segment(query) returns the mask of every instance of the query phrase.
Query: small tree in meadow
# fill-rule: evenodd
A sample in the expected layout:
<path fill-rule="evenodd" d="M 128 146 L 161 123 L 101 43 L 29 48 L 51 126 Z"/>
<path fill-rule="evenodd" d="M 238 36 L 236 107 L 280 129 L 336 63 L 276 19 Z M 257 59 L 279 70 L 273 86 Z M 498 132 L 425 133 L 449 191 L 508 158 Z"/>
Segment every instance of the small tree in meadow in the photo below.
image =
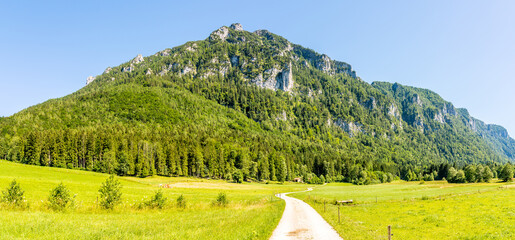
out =
<path fill-rule="evenodd" d="M 63 210 L 69 206 L 73 205 L 73 198 L 70 193 L 70 192 L 63 183 L 60 183 L 60 184 L 53 189 L 52 189 L 48 198 L 49 206 L 51 209 L 56 210 Z"/>
<path fill-rule="evenodd" d="M 24 205 L 24 192 L 21 188 L 19 183 L 14 179 L 10 184 L 8 188 L 4 191 L 2 191 L 2 202 L 4 202 L 8 204 L 13 206 L 20 207 Z"/>
<path fill-rule="evenodd" d="M 177 201 L 176 203 L 178 208 L 180 208 L 185 209 L 187 204 L 185 197 L 181 194 L 177 199 L 176 201 Z"/>
<path fill-rule="evenodd" d="M 221 191 L 217 197 L 216 202 L 215 200 L 214 205 L 224 207 L 229 203 L 229 201 L 226 194 L 222 192 Z"/>
<path fill-rule="evenodd" d="M 104 182 L 99 190 L 100 196 L 100 206 L 105 209 L 112 209 L 118 204 L 121 202 L 121 185 L 117 179 L 115 179 L 114 175 L 112 175 L 108 178 L 107 178 L 105 182 Z"/>
<path fill-rule="evenodd" d="M 151 208 L 157 208 L 162 209 L 166 204 L 167 199 L 164 195 L 161 189 L 157 190 L 152 198 L 152 199 L 145 203 L 145 205 Z"/>

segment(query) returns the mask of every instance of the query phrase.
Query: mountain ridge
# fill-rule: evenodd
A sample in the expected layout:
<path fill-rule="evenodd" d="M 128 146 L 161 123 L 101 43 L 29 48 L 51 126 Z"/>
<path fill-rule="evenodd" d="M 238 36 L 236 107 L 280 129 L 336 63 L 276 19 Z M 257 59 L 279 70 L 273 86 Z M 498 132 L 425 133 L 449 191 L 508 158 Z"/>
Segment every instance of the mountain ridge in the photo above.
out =
<path fill-rule="evenodd" d="M 460 166 L 467 164 L 489 164 L 493 167 L 505 162 L 513 161 L 515 154 L 515 141 L 500 127 L 483 123 L 430 90 L 406 86 L 396 83 L 375 82 L 369 84 L 360 79 L 350 65 L 296 44 L 266 30 L 245 31 L 239 23 L 215 30 L 204 40 L 192 41 L 173 48 L 168 48 L 146 57 L 139 55 L 129 61 L 107 69 L 101 74 L 87 79 L 86 86 L 76 92 L 59 99 L 52 99 L 0 120 L 0 156 L 12 161 L 140 176 L 160 175 L 212 177 L 230 179 L 236 174 L 243 174 L 246 179 L 267 180 L 290 180 L 301 175 L 304 179 L 327 178 L 359 183 L 384 180 L 383 174 L 390 174 L 405 179 L 410 171 L 420 175 L 432 173 L 435 166 L 444 163 Z"/>

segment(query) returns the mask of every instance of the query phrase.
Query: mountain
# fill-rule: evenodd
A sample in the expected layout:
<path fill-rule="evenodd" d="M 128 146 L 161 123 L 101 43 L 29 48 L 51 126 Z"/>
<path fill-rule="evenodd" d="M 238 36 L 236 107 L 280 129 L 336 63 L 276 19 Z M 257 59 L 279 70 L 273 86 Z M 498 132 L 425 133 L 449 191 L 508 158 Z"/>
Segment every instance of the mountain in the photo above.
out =
<path fill-rule="evenodd" d="M 486 124 L 470 116 L 465 109 L 458 109 L 435 93 L 428 90 L 382 82 L 367 83 L 360 79 L 350 65 L 296 44 L 266 30 L 246 32 L 239 23 L 215 30 L 206 40 L 194 41 L 144 57 L 139 55 L 130 61 L 114 67 L 108 67 L 101 75 L 88 77 L 85 87 L 67 96 L 47 101 L 0 120 L 0 156 L 8 160 L 30 164 L 72 168 L 144 177 L 153 175 L 192 176 L 231 179 L 241 177 L 257 180 L 291 180 L 295 178 L 364 182 L 384 181 L 386 177 L 398 176 L 407 179 L 407 173 L 423 174 L 430 173 L 443 164 L 452 164 L 456 167 L 480 163 L 495 166 L 515 159 L 515 142 L 502 127 Z"/>

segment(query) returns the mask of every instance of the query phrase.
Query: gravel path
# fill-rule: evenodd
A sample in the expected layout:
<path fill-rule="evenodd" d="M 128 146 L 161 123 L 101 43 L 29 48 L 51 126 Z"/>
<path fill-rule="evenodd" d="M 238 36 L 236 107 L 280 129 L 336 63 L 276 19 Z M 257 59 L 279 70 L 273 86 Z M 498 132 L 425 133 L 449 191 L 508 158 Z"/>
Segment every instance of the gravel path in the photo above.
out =
<path fill-rule="evenodd" d="M 277 227 L 274 231 L 270 240 L 305 239 L 316 239 L 325 240 L 342 239 L 334 229 L 308 204 L 298 199 L 286 196 L 287 193 L 277 195 L 286 201 L 286 206 L 281 219 Z M 306 191 L 312 190 L 311 188 Z"/>

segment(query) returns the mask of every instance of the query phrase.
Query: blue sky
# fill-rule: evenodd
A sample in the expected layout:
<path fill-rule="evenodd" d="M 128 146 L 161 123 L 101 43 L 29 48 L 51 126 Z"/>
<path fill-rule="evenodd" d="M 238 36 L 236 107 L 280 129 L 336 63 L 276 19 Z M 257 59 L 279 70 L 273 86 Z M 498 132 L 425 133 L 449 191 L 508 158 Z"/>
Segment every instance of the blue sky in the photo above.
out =
<path fill-rule="evenodd" d="M 504 126 L 515 136 L 515 80 L 515 1 L 364 1 L 252 1 L 248 3 L 241 1 L 189 1 L 185 3 L 164 1 L 0 1 L 0 116 L 7 116 L 48 99 L 65 96 L 83 87 L 88 76 L 101 74 L 106 67 L 118 65 L 129 60 L 138 54 L 149 55 L 166 48 L 180 45 L 188 41 L 206 39 L 214 29 L 239 21 L 246 30 L 267 29 L 294 42 L 328 55 L 332 58 L 350 63 L 362 79 L 368 82 L 379 81 L 398 82 L 402 84 L 431 89 L 456 106 L 467 108 L 472 115 L 487 122 Z"/>

